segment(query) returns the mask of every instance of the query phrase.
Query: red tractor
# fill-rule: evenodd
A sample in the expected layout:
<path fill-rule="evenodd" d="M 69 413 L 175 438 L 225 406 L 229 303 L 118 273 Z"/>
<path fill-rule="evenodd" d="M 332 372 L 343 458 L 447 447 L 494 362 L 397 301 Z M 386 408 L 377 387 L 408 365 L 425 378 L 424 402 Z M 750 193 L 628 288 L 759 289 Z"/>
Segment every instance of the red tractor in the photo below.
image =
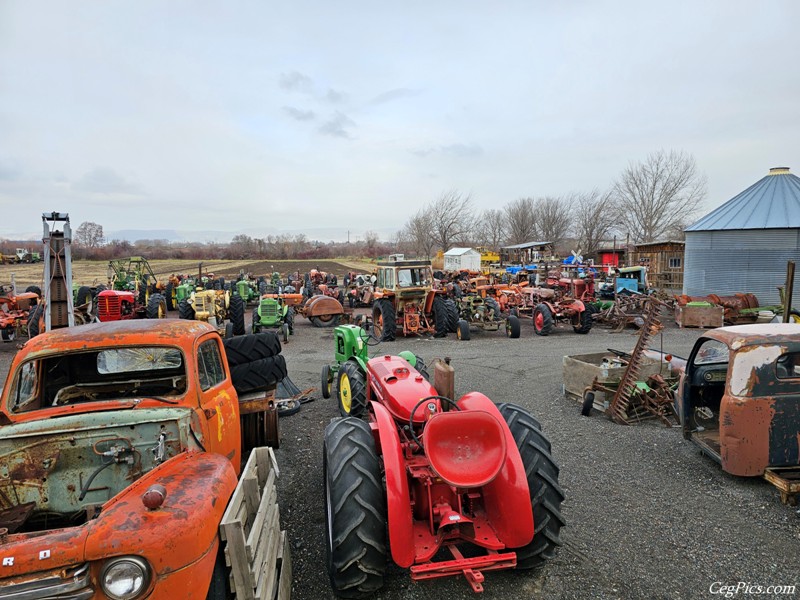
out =
<path fill-rule="evenodd" d="M 509 403 L 496 405 L 482 393 L 471 392 L 456 401 L 442 396 L 401 356 L 380 356 L 367 362 L 366 402 L 353 403 L 349 417 L 333 420 L 324 431 L 324 477 L 327 529 L 327 565 L 333 590 L 339 597 L 364 598 L 382 588 L 388 553 L 398 566 L 409 569 L 413 581 L 463 574 L 475 592 L 483 591 L 484 571 L 507 569 L 533 569 L 554 556 L 564 520 L 559 510 L 565 494 L 558 483 L 559 468 L 550 453 L 551 447 L 537 420 L 522 408 Z"/>
<path fill-rule="evenodd" d="M 537 335 L 547 336 L 558 323 L 565 322 L 571 324 L 575 333 L 582 334 L 588 334 L 592 327 L 594 310 L 590 307 L 589 303 L 594 301 L 594 280 L 592 276 L 571 278 L 562 276 L 561 271 L 552 271 L 547 275 L 546 288 L 521 288 L 523 294 L 537 302 L 533 311 L 533 319 L 534 331 Z"/>

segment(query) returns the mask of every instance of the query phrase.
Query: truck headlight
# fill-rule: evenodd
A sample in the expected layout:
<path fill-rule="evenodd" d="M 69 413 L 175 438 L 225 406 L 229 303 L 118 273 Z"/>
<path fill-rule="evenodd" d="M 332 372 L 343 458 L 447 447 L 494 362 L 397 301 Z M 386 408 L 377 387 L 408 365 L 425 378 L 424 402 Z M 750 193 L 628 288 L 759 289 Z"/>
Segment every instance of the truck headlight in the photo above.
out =
<path fill-rule="evenodd" d="M 148 563 L 143 558 L 132 556 L 127 556 L 110 560 L 105 564 L 101 573 L 100 581 L 103 592 L 112 600 L 134 600 L 138 598 L 148 589 L 150 581 L 150 569 Z"/>

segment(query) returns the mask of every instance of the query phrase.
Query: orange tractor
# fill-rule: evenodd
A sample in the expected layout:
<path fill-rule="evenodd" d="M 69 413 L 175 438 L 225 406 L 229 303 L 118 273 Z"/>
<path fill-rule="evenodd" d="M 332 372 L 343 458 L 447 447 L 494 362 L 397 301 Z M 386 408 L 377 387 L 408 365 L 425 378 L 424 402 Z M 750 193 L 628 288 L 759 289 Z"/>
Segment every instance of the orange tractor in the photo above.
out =
<path fill-rule="evenodd" d="M 398 331 L 403 335 L 433 334 L 437 337 L 444 337 L 449 332 L 456 333 L 458 326 L 458 309 L 453 300 L 447 298 L 444 291 L 433 289 L 433 276 L 430 261 L 390 261 L 377 264 L 377 279 L 374 290 L 373 316 L 374 335 L 384 341 L 393 341 Z"/>
<path fill-rule="evenodd" d="M 4 342 L 11 342 L 15 340 L 20 332 L 25 330 L 30 312 L 39 302 L 39 294 L 33 289 L 39 289 L 32 286 L 24 293 L 16 295 L 11 294 L 11 289 L 3 288 L 0 292 L 0 338 Z"/>

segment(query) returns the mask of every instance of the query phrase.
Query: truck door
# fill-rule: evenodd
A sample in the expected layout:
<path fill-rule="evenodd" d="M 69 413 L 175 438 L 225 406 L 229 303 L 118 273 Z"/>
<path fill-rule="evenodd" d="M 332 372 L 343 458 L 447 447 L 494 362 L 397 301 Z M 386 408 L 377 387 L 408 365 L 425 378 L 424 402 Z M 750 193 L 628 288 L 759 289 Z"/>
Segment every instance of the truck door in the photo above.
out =
<path fill-rule="evenodd" d="M 230 459 L 237 472 L 241 461 L 240 450 L 240 428 L 238 406 L 238 399 L 232 387 L 226 363 L 222 358 L 221 339 L 218 335 L 210 335 L 199 340 L 197 350 L 198 390 L 200 407 L 207 424 L 207 435 L 204 441 L 206 451 L 220 453 Z"/>

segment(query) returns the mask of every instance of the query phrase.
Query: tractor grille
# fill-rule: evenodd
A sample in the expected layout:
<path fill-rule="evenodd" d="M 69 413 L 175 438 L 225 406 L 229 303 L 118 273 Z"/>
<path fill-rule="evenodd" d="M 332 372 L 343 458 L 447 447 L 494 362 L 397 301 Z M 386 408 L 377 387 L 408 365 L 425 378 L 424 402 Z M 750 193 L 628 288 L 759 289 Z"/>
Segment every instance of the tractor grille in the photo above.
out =
<path fill-rule="evenodd" d="M 111 319 L 119 319 L 121 314 L 120 305 L 120 297 L 114 294 L 108 294 L 110 295 L 99 296 L 98 299 L 99 303 L 98 308 L 98 317 L 101 321 Z"/>
<path fill-rule="evenodd" d="M 35 573 L 30 575 L 16 577 L 9 581 L 0 580 L 0 600 L 32 600 L 45 598 L 55 600 L 88 600 L 94 596 L 94 590 L 91 584 L 91 575 L 88 562 L 84 564 L 51 571 Z"/>
<path fill-rule="evenodd" d="M 276 318 L 278 315 L 278 307 L 277 303 L 273 302 L 263 302 L 260 307 L 260 312 L 262 317 L 272 318 Z"/>

